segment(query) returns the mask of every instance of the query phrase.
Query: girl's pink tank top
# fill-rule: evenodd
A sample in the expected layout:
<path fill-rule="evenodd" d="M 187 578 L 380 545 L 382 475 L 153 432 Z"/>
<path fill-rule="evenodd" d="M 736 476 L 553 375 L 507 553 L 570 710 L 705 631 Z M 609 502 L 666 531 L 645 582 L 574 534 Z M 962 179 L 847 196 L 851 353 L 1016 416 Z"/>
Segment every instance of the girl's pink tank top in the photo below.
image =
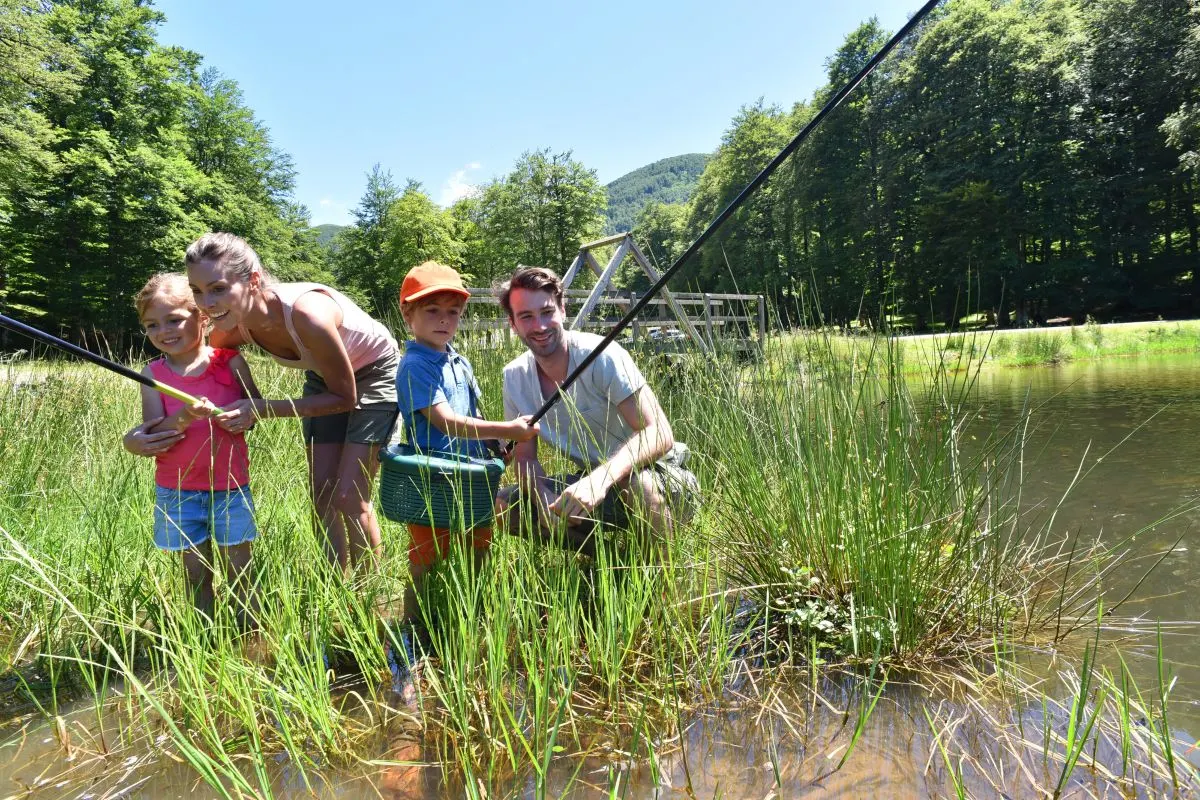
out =
<path fill-rule="evenodd" d="M 354 302 L 333 288 L 317 283 L 277 283 L 267 287 L 278 296 L 282 305 L 285 325 L 300 356 L 297 360 L 285 359 L 271 353 L 272 358 L 283 367 L 316 371 L 316 365 L 309 349 L 305 347 L 295 329 L 292 316 L 295 303 L 300 296 L 311 291 L 322 293 L 334 300 L 341 310 L 343 319 L 338 331 L 354 371 L 359 370 L 398 350 L 398 345 L 388 329 L 359 308 Z M 238 326 L 245 341 L 254 342 L 253 337 L 245 326 Z"/>
<path fill-rule="evenodd" d="M 189 425 L 182 440 L 165 453 L 156 457 L 156 484 L 161 487 L 194 491 L 236 489 L 249 484 L 249 458 L 245 437 L 225 431 L 210 420 L 196 419 Z M 188 377 L 177 374 L 160 358 L 149 364 L 153 377 L 162 383 L 182 390 L 196 397 L 205 397 L 220 408 L 247 396 L 228 363 L 238 352 L 234 350 L 209 348 L 209 366 L 201 375 Z M 160 394 L 166 415 L 174 414 L 184 407 L 182 401 Z"/>

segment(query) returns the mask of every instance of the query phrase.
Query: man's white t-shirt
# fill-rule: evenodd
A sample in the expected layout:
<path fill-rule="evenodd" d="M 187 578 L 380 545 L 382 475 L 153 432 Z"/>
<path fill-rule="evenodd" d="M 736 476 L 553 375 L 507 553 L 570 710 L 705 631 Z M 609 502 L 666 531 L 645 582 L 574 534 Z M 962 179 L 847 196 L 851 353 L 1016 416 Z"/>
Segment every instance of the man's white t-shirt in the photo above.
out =
<path fill-rule="evenodd" d="M 568 389 L 566 398 L 557 402 L 540 422 L 540 436 L 582 468 L 591 470 L 609 458 L 633 436 L 634 432 L 620 414 L 616 406 L 646 385 L 644 377 L 626 350 L 612 342 Z M 528 350 L 505 366 L 503 373 L 504 415 L 506 419 L 533 414 L 544 404 L 534 356 Z M 568 375 L 603 340 L 599 335 L 577 331 L 565 331 L 569 358 Z"/>

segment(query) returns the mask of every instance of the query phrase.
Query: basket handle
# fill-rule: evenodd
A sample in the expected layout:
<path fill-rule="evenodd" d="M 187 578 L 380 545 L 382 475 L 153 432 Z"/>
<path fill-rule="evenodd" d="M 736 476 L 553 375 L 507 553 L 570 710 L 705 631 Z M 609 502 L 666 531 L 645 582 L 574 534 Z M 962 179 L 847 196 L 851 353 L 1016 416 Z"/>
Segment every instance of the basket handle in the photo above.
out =
<path fill-rule="evenodd" d="M 485 448 L 496 457 L 506 462 L 514 446 L 514 442 L 506 442 L 499 439 L 487 439 L 482 441 Z M 474 379 L 469 383 L 469 389 L 475 414 L 482 417 L 482 400 L 477 389 L 477 385 Z"/>
<path fill-rule="evenodd" d="M 496 457 L 506 461 L 513 449 L 514 445 L 512 442 L 507 442 L 497 439 L 489 439 L 483 441 L 486 449 Z"/>

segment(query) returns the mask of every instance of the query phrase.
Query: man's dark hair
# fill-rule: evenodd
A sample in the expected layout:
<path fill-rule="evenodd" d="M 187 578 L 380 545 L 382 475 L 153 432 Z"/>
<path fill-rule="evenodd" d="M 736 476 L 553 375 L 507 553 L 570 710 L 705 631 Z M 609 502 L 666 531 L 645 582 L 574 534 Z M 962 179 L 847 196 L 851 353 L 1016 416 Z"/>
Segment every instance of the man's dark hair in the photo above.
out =
<path fill-rule="evenodd" d="M 510 298 L 511 292 L 515 289 L 520 289 L 528 291 L 546 291 L 552 294 L 556 303 L 560 308 L 564 307 L 564 291 L 561 279 L 554 271 L 543 267 L 518 267 L 511 277 L 498 286 L 498 295 L 499 301 L 507 316 L 511 319 L 513 315 Z"/>

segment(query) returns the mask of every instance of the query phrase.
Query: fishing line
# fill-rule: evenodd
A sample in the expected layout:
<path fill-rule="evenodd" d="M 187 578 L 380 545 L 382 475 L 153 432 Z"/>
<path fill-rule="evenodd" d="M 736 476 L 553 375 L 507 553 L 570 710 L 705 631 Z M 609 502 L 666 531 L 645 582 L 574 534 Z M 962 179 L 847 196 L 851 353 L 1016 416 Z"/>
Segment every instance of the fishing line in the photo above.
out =
<path fill-rule="evenodd" d="M 187 393 L 162 383 L 125 366 L 33 327 L 27 325 L 4 315 L 0 315 L 0 325 L 79 357 L 104 368 L 190 405 L 198 403 L 198 399 Z"/>
<path fill-rule="evenodd" d="M 814 130 L 879 64 L 942 0 L 929 0 L 909 20 L 842 89 L 838 91 L 780 152 L 726 207 L 641 297 L 567 377 L 554 395 L 547 400 L 532 418 L 532 423 L 541 420 L 582 373 L 600 354 L 618 336 L 689 258 L 695 254 L 716 229 L 748 199 Z"/>

